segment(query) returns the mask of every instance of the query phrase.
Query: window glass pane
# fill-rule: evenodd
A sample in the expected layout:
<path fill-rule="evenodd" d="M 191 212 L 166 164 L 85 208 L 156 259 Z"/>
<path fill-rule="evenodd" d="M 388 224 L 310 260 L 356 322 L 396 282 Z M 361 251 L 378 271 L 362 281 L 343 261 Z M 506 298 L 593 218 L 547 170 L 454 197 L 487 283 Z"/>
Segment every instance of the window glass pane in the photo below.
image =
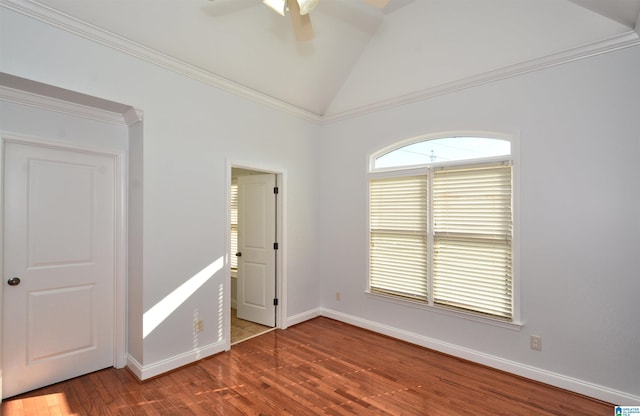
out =
<path fill-rule="evenodd" d="M 511 151 L 511 144 L 508 140 L 474 137 L 452 137 L 424 141 L 412 144 L 396 149 L 376 158 L 374 164 L 374 169 L 421 165 L 426 165 L 441 162 L 476 159 L 499 156 L 510 155 Z"/>

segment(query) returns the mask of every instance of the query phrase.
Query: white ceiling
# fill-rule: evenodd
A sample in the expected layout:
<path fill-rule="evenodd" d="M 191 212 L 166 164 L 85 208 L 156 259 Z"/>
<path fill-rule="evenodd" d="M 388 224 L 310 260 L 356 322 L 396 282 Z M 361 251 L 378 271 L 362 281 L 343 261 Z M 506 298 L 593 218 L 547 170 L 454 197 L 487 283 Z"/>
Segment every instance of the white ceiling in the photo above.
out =
<path fill-rule="evenodd" d="M 358 0 L 322 0 L 311 15 L 316 37 L 305 44 L 294 39 L 290 19 L 281 17 L 256 0 L 1 0 L 3 4 L 40 13 L 92 35 L 131 45 L 134 50 L 156 55 L 161 62 L 171 61 L 170 67 L 200 73 L 248 96 L 260 97 L 312 116 L 335 117 L 465 86 L 621 47 L 639 44 L 637 31 L 640 0 L 392 0 L 384 13 Z"/>

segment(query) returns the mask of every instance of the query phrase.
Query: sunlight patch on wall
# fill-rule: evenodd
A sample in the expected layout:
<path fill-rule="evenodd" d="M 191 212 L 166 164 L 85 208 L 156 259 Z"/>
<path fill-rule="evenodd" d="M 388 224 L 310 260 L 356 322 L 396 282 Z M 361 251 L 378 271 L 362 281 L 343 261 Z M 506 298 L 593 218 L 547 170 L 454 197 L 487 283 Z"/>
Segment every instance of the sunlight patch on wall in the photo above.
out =
<path fill-rule="evenodd" d="M 224 261 L 222 256 L 204 268 L 144 313 L 143 318 L 143 338 L 145 338 L 165 320 L 196 291 L 223 267 Z"/>
<path fill-rule="evenodd" d="M 220 284 L 218 288 L 218 317 L 223 317 L 224 295 L 224 285 Z M 217 337 L 218 341 L 222 341 L 224 337 L 224 320 L 219 318 L 218 322 L 218 326 Z"/>

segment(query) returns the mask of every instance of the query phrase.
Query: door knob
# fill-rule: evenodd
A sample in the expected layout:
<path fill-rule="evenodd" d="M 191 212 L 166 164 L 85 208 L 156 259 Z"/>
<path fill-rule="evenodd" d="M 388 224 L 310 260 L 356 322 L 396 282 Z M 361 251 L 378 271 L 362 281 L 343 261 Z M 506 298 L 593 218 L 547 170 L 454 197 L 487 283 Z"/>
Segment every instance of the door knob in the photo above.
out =
<path fill-rule="evenodd" d="M 21 281 L 20 278 L 16 277 L 13 277 L 9 279 L 7 283 L 11 286 L 15 286 L 19 285 Z"/>
<path fill-rule="evenodd" d="M 241 252 L 237 252 L 235 255 L 237 256 L 235 257 L 241 257 L 242 255 L 242 253 Z"/>

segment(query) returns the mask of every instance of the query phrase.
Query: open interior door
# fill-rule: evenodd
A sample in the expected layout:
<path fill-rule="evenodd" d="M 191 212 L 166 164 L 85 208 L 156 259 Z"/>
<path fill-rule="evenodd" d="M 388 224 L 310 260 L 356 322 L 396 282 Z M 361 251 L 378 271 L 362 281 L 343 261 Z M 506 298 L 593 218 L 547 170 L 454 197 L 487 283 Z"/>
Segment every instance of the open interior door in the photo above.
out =
<path fill-rule="evenodd" d="M 238 177 L 238 254 L 238 275 L 237 312 L 238 318 L 254 322 L 271 327 L 275 327 L 276 304 L 276 211 L 276 174 L 262 174 Z"/>

